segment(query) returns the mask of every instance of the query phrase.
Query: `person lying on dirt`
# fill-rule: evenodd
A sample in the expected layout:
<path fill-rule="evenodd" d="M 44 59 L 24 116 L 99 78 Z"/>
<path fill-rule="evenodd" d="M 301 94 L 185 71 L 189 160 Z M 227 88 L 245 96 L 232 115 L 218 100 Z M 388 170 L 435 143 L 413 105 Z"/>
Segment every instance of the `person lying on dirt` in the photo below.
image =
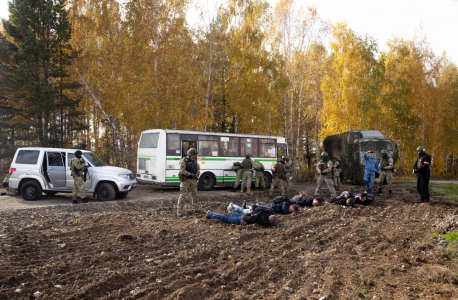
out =
<path fill-rule="evenodd" d="M 274 212 L 272 213 L 281 213 L 286 215 L 298 211 L 299 207 L 290 203 L 292 202 L 287 201 L 283 201 L 278 203 L 273 202 L 267 205 L 261 205 L 258 203 L 251 205 L 246 205 L 245 201 L 243 207 L 240 207 L 232 203 L 230 203 L 227 209 L 229 213 L 235 211 L 242 214 L 246 214 L 254 212 L 261 209 Z M 285 196 L 280 196 L 283 197 Z M 281 197 L 276 197 L 279 198 Z"/>
<path fill-rule="evenodd" d="M 259 224 L 265 226 L 270 224 L 274 225 L 277 221 L 277 217 L 273 213 L 271 210 L 258 209 L 250 213 L 244 214 L 239 213 L 235 212 L 230 212 L 228 216 L 223 214 L 207 211 L 206 218 L 211 219 L 218 219 L 226 223 L 233 224 L 245 225 L 252 224 Z"/>
<path fill-rule="evenodd" d="M 355 204 L 362 205 L 368 205 L 374 203 L 375 203 L 375 196 L 371 194 L 368 194 L 364 192 L 363 193 L 359 193 L 353 194 L 353 198 L 355 202 Z"/>
<path fill-rule="evenodd" d="M 347 191 L 343 191 L 339 196 L 331 198 L 327 201 L 330 203 L 336 204 L 344 206 L 352 206 L 355 204 L 354 195 L 354 194 Z"/>
<path fill-rule="evenodd" d="M 299 195 L 294 196 L 291 200 L 291 203 L 299 205 L 303 207 L 304 206 L 318 206 L 322 204 L 323 200 L 323 198 L 312 195 L 306 195 L 308 194 L 304 191 L 305 192 L 300 192 Z"/>

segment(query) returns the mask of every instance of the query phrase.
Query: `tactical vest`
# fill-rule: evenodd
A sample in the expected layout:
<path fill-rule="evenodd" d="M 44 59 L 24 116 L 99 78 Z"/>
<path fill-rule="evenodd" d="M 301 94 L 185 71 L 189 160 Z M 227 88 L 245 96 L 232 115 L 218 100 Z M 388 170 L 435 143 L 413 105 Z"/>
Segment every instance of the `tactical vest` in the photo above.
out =
<path fill-rule="evenodd" d="M 240 168 L 241 170 L 241 163 L 239 162 L 234 162 L 232 167 L 232 171 L 233 171 L 237 172 Z"/>
<path fill-rule="evenodd" d="M 322 172 L 326 170 L 327 170 L 330 172 L 323 174 L 321 175 L 326 175 L 328 179 L 329 178 L 332 178 L 332 172 L 330 171 L 328 169 L 328 164 L 329 160 L 325 160 L 327 161 L 321 161 L 319 165 L 320 167 L 320 171 Z"/>
<path fill-rule="evenodd" d="M 389 166 L 389 159 L 388 157 L 386 158 L 382 158 L 381 163 L 380 161 L 380 166 L 383 171 L 384 169 L 384 168 Z"/>
<path fill-rule="evenodd" d="M 242 162 L 243 169 L 246 170 L 251 170 L 252 168 L 252 160 L 250 159 L 244 159 Z"/>
<path fill-rule="evenodd" d="M 293 163 L 290 159 L 289 161 L 285 163 L 286 168 L 286 172 L 288 173 L 291 172 L 291 168 L 293 164 Z"/>
<path fill-rule="evenodd" d="M 424 162 L 423 164 L 424 157 L 421 157 L 417 158 L 417 169 L 418 169 L 423 166 Z M 428 165 L 428 170 L 431 171 L 431 165 Z"/>
<path fill-rule="evenodd" d="M 196 161 L 193 160 L 189 158 L 185 158 L 186 167 L 186 171 L 187 171 L 194 174 L 197 173 L 198 168 L 197 165 Z M 190 176 L 184 176 L 183 174 L 179 173 L 179 177 L 180 181 L 184 181 L 193 177 Z"/>
<path fill-rule="evenodd" d="M 273 177 L 276 178 L 284 178 L 285 167 L 283 163 L 279 163 L 277 162 L 274 167 L 275 168 L 275 172 L 273 172 Z"/>

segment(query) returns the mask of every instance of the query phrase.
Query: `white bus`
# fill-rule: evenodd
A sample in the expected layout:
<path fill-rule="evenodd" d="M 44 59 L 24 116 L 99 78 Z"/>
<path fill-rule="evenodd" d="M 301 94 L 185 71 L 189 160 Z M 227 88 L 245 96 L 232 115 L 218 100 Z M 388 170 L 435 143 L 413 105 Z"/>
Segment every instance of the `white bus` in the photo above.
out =
<path fill-rule="evenodd" d="M 269 187 L 272 179 L 272 174 L 271 170 L 276 162 L 277 157 L 287 156 L 287 146 L 285 137 L 266 136 L 254 134 L 242 134 L 216 133 L 204 131 L 191 131 L 154 129 L 142 132 L 138 145 L 137 160 L 137 181 L 157 185 L 165 185 L 176 186 L 180 184 L 178 174 L 182 157 L 186 155 L 189 148 L 195 148 L 198 152 L 198 161 L 201 170 L 198 183 L 199 190 L 210 191 L 216 186 L 234 186 L 236 173 L 231 169 L 234 162 L 242 161 L 247 153 L 251 153 L 252 159 L 263 163 L 265 168 L 264 175 L 266 187 Z"/>

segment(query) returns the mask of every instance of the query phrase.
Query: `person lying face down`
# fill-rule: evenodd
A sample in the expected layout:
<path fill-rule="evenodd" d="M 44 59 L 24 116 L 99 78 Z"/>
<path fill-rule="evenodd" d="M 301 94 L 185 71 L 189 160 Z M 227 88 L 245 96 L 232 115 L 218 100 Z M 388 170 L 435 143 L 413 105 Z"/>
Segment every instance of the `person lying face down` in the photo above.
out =
<path fill-rule="evenodd" d="M 339 196 L 329 199 L 328 202 L 331 203 L 346 206 L 352 206 L 355 204 L 354 195 L 351 193 L 347 191 L 343 191 Z"/>
<path fill-rule="evenodd" d="M 247 225 L 250 224 L 259 224 L 263 226 L 269 225 L 269 224 L 273 225 L 277 223 L 277 218 L 271 210 L 258 210 L 250 213 L 244 214 L 239 213 L 235 212 L 230 212 L 228 216 L 223 214 L 207 211 L 206 218 L 211 219 L 218 219 L 226 223 L 231 224 Z"/>
<path fill-rule="evenodd" d="M 304 191 L 305 192 L 300 192 L 299 195 L 294 196 L 291 200 L 291 203 L 296 204 L 302 206 L 318 206 L 322 204 L 323 200 L 323 198 L 311 195 L 306 195 L 308 194 Z"/>
<path fill-rule="evenodd" d="M 374 195 L 363 192 L 361 193 L 352 194 L 355 201 L 355 204 L 362 205 L 368 205 L 374 203 L 375 203 L 375 197 Z"/>
<path fill-rule="evenodd" d="M 267 205 L 258 205 L 260 204 L 246 205 L 245 202 L 242 208 L 232 203 L 230 203 L 227 209 L 229 213 L 236 211 L 237 212 L 243 214 L 255 213 L 260 210 L 265 210 L 274 213 L 290 214 L 299 210 L 298 206 L 291 203 L 287 201 L 284 201 L 277 204 L 273 202 Z"/>

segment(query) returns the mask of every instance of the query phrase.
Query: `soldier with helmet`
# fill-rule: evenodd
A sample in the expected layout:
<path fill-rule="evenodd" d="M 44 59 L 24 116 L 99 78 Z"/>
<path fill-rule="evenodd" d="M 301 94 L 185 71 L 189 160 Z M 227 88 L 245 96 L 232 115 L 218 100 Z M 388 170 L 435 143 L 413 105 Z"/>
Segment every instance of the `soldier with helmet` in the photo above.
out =
<path fill-rule="evenodd" d="M 255 190 L 257 191 L 260 184 L 261 190 L 263 191 L 265 187 L 264 172 L 264 165 L 260 162 L 255 160 L 253 163 L 253 167 L 255 170 Z"/>
<path fill-rule="evenodd" d="M 341 179 L 340 175 L 342 171 L 342 163 L 338 155 L 335 155 L 334 158 L 334 166 L 333 164 L 334 170 L 334 187 L 338 189 L 342 188 L 341 187 Z"/>
<path fill-rule="evenodd" d="M 393 160 L 392 158 L 388 156 L 388 151 L 386 150 L 382 150 L 381 152 L 382 156 L 382 160 L 380 162 L 379 166 L 381 170 L 381 172 L 378 183 L 378 191 L 375 193 L 382 193 L 382 185 L 386 177 L 389 189 L 389 196 L 392 196 L 392 174 L 394 166 L 393 164 Z"/>
<path fill-rule="evenodd" d="M 319 174 L 319 177 L 317 181 L 317 187 L 315 193 L 316 196 L 320 193 L 323 182 L 325 182 L 330 192 L 332 197 L 337 197 L 336 192 L 334 188 L 334 184 L 332 179 L 333 177 L 332 170 L 333 166 L 333 162 L 330 160 L 327 152 L 322 152 L 321 155 L 321 160 L 318 164 L 316 168 Z"/>
<path fill-rule="evenodd" d="M 253 166 L 253 162 L 251 159 L 251 155 L 250 153 L 246 153 L 246 157 L 242 162 L 243 175 L 242 179 L 241 190 L 242 193 L 244 191 L 244 187 L 246 184 L 247 189 L 247 193 L 251 193 L 251 181 L 253 173 L 252 172 Z"/>
<path fill-rule="evenodd" d="M 289 158 L 291 157 L 287 156 L 285 158 L 285 173 L 287 184 L 287 186 L 288 192 L 291 188 L 291 178 L 292 174 L 294 171 L 294 162 Z"/>
<path fill-rule="evenodd" d="M 285 166 L 283 163 L 281 157 L 277 158 L 277 162 L 272 170 L 272 175 L 273 177 L 270 190 L 270 197 L 271 195 L 272 197 L 275 186 L 276 185 L 280 187 L 282 196 L 286 195 L 285 194 L 284 190 L 283 181 L 285 174 Z"/>
<path fill-rule="evenodd" d="M 197 161 L 197 152 L 195 148 L 190 148 L 187 153 L 187 156 L 182 159 L 180 163 L 180 170 L 178 174 L 180 181 L 180 195 L 178 199 L 177 208 L 177 216 L 179 217 L 183 216 L 182 210 L 183 202 L 185 199 L 187 194 L 191 193 L 191 202 L 195 213 L 204 213 L 204 211 L 200 210 L 199 206 L 197 202 L 197 182 L 200 172 L 200 167 Z"/>
<path fill-rule="evenodd" d="M 83 179 L 84 175 L 84 168 L 88 166 L 82 160 L 82 151 L 78 150 L 74 154 L 75 156 L 70 162 L 71 175 L 74 181 L 74 185 L 72 195 L 73 204 L 78 204 L 77 198 L 79 197 L 81 199 L 81 203 L 85 204 L 90 202 L 86 199 L 84 181 Z"/>
<path fill-rule="evenodd" d="M 414 168 L 414 173 L 417 173 L 417 189 L 421 196 L 419 203 L 429 203 L 429 184 L 431 168 L 431 156 L 426 153 L 426 149 L 420 145 L 417 149 L 418 157 L 415 163 Z"/>

